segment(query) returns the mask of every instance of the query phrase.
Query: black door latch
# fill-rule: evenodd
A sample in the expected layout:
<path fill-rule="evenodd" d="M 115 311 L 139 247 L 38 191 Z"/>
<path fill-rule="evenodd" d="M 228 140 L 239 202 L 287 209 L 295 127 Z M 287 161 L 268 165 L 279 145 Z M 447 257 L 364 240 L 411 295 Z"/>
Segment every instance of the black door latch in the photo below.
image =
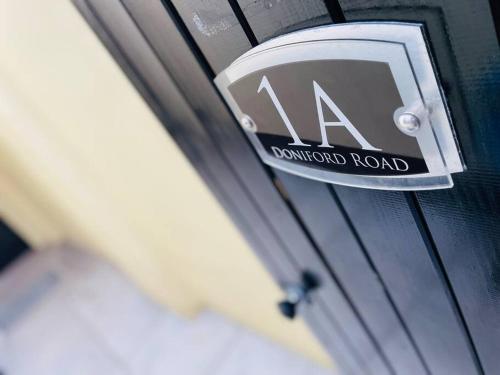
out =
<path fill-rule="evenodd" d="M 296 316 L 297 308 L 300 303 L 304 301 L 311 304 L 310 294 L 312 290 L 319 288 L 320 284 L 319 279 L 315 275 L 308 271 L 304 271 L 301 275 L 301 280 L 299 283 L 287 284 L 284 285 L 284 289 L 286 294 L 286 298 L 278 303 L 278 307 L 281 313 L 286 317 L 292 319 Z"/>

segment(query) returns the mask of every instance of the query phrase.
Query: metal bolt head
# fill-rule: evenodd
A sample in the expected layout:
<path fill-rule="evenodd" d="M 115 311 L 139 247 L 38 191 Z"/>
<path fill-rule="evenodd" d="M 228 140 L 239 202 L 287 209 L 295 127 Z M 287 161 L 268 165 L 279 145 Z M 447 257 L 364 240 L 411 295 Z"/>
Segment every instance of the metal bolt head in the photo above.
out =
<path fill-rule="evenodd" d="M 417 132 L 420 128 L 421 124 L 419 118 L 415 115 L 411 113 L 404 113 L 400 115 L 398 119 L 397 126 L 401 131 L 408 134 L 412 134 Z"/>
<path fill-rule="evenodd" d="M 243 115 L 240 120 L 241 125 L 245 130 L 250 131 L 255 133 L 257 131 L 257 127 L 255 123 L 251 117 L 247 115 Z"/>

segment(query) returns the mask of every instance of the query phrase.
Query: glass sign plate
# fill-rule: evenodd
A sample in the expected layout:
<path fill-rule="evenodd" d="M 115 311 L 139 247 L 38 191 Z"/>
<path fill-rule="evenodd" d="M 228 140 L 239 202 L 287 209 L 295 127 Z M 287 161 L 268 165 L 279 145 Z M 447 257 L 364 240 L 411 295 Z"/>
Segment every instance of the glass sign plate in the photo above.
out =
<path fill-rule="evenodd" d="M 396 23 L 353 23 L 321 27 L 293 33 L 268 41 L 254 48 L 239 58 L 216 77 L 215 82 L 264 163 L 276 168 L 311 179 L 351 186 L 391 190 L 418 190 L 448 188 L 453 186 L 451 173 L 462 172 L 464 168 L 445 102 L 436 77 L 420 24 Z"/>

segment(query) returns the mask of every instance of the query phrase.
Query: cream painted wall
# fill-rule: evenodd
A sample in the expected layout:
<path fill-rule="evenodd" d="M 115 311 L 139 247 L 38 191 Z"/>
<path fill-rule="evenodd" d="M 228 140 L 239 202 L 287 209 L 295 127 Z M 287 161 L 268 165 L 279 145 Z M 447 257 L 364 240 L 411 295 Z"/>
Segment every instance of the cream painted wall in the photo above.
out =
<path fill-rule="evenodd" d="M 282 295 L 198 176 L 77 12 L 69 2 L 48 2 L 32 0 L 0 0 L 0 214 L 35 247 L 62 241 L 71 241 L 95 250 L 106 256 L 132 277 L 141 287 L 157 300 L 184 314 L 192 314 L 204 307 L 213 308 L 324 364 L 329 362 L 326 355 L 301 321 L 289 322 L 280 317 L 274 305 Z"/>

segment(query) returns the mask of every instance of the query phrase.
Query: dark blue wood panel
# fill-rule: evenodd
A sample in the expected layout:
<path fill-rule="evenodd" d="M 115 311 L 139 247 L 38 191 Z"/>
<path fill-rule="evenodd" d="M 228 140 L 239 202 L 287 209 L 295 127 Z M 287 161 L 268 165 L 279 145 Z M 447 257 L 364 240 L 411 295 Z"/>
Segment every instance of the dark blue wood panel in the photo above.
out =
<path fill-rule="evenodd" d="M 28 246 L 4 221 L 0 220 L 0 272 L 11 263 L 20 256 L 28 250 Z"/>
<path fill-rule="evenodd" d="M 432 374 L 473 374 L 477 373 L 468 343 L 455 311 L 445 283 L 435 262 L 429 248 L 418 227 L 405 194 L 397 192 L 374 191 L 341 187 L 334 187 L 337 193 L 364 245 L 414 339 Z"/>
<path fill-rule="evenodd" d="M 500 238 L 500 207 L 499 203 L 500 191 L 499 102 L 500 56 L 491 5 L 487 0 L 468 1 L 450 0 L 405 1 L 382 0 L 362 1 L 340 0 L 347 19 L 354 20 L 379 19 L 399 19 L 425 22 L 434 55 L 444 86 L 468 169 L 464 174 L 454 175 L 455 187 L 451 190 L 417 193 L 414 208 L 421 219 L 423 230 L 428 233 L 430 246 L 436 251 L 436 259 L 443 271 L 443 277 L 450 286 L 450 296 L 459 303 L 457 311 L 459 320 L 464 320 L 465 335 L 471 337 L 472 353 L 477 352 L 480 362 L 479 370 L 489 374 L 497 374 L 500 367 L 500 296 L 497 287 L 498 283 Z"/>
<path fill-rule="evenodd" d="M 339 205 L 331 186 L 288 174 L 280 171 L 275 172 L 284 185 L 291 201 L 309 231 L 338 279 L 343 286 L 366 325 L 368 331 L 372 333 L 381 350 L 397 374 L 429 374 L 425 363 L 413 342 L 399 313 L 394 307 L 394 303 L 381 278 L 366 251 L 356 232 L 352 230 L 351 223 L 346 221 L 345 214 Z"/>
<path fill-rule="evenodd" d="M 302 29 L 331 23 L 331 19 L 324 1 L 322 0 L 311 0 L 307 1 L 301 0 L 238 0 L 241 9 L 254 34 L 259 43 L 282 34 Z"/>
<path fill-rule="evenodd" d="M 217 72 L 223 70 L 226 66 L 228 59 L 234 60 L 249 49 L 251 45 L 246 36 L 228 1 L 212 0 L 199 1 L 197 0 L 172 0 L 176 10 L 181 17 L 191 36 L 203 52 L 204 57 L 209 63 L 212 69 Z M 149 9 L 152 7 L 144 7 L 144 9 Z"/>

